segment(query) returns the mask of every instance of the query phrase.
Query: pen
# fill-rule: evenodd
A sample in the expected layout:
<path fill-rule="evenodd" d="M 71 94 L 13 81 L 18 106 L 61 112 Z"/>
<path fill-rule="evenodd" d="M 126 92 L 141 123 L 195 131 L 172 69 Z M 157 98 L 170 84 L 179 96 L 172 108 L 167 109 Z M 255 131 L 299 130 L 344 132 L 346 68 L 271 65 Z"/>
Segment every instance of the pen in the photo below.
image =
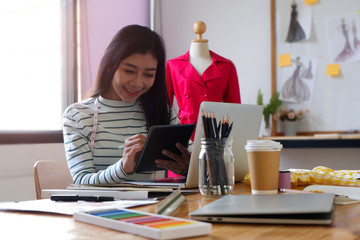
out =
<path fill-rule="evenodd" d="M 304 191 L 302 190 L 290 189 L 281 188 L 280 187 L 279 192 L 286 193 L 325 193 L 322 191 Z"/>
<path fill-rule="evenodd" d="M 289 189 L 281 188 L 280 187 L 279 192 L 286 193 L 308 193 L 310 192 L 306 192 L 301 190 Z"/>
<path fill-rule="evenodd" d="M 56 201 L 70 202 L 83 201 L 99 202 L 106 201 L 114 201 L 114 199 L 113 197 L 105 196 L 81 196 L 74 194 L 70 194 L 66 195 L 51 195 L 51 200 Z"/>

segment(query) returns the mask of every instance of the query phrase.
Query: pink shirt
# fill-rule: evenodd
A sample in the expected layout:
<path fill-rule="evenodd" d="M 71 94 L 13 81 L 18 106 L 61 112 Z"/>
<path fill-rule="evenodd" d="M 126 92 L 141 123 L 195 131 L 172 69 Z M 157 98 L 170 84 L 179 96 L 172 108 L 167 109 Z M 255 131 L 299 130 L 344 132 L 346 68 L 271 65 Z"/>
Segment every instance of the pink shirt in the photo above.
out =
<path fill-rule="evenodd" d="M 175 95 L 179 108 L 178 118 L 180 119 L 180 124 L 185 124 L 196 123 L 198 117 L 198 113 L 201 102 L 205 101 L 222 102 L 241 103 L 239 84 L 235 65 L 229 60 L 210 51 L 211 56 L 213 60 L 211 65 L 207 68 L 201 76 L 198 73 L 189 61 L 189 50 L 186 54 L 170 60 L 166 63 L 166 77 L 168 93 L 170 100 L 170 106 L 173 106 L 173 96 Z"/>

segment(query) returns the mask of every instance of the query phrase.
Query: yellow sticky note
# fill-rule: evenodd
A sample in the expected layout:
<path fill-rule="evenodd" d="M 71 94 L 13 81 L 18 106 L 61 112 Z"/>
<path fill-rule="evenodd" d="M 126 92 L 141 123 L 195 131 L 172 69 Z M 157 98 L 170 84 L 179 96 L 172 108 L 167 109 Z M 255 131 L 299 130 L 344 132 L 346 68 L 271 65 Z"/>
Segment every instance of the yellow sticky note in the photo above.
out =
<path fill-rule="evenodd" d="M 319 1 L 317 0 L 305 0 L 304 3 L 308 5 L 315 4 Z"/>
<path fill-rule="evenodd" d="M 327 67 L 326 71 L 326 75 L 333 76 L 338 76 L 340 73 L 340 65 L 338 64 L 328 64 Z"/>
<path fill-rule="evenodd" d="M 279 67 L 281 67 L 290 66 L 291 64 L 291 58 L 290 54 L 281 54 L 283 55 L 279 55 Z"/>

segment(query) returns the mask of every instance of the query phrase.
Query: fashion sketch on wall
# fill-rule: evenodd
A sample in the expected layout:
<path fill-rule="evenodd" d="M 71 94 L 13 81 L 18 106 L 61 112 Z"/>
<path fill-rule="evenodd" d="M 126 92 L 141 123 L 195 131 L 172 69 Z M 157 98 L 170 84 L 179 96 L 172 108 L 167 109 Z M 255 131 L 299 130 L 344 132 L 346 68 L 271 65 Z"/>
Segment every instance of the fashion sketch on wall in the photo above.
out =
<path fill-rule="evenodd" d="M 292 58 L 292 62 L 291 66 L 282 68 L 281 71 L 281 82 L 280 99 L 287 102 L 298 103 L 310 103 L 314 92 L 315 73 L 317 62 L 315 57 L 303 56 L 295 56 Z"/>
<path fill-rule="evenodd" d="M 358 35 L 358 27 L 360 27 L 356 23 L 354 19 L 352 22 L 352 28 L 353 40 L 353 44 L 356 51 L 360 50 L 360 41 Z"/>
<path fill-rule="evenodd" d="M 303 1 L 299 1 L 299 5 L 296 0 L 292 0 L 291 5 L 290 3 L 289 14 L 290 18 L 288 22 L 289 22 L 285 41 L 291 43 L 299 42 L 304 40 L 309 39 L 311 27 L 311 14 L 309 14 L 311 9 L 303 4 Z"/>
<path fill-rule="evenodd" d="M 328 19 L 325 20 L 326 29 L 327 33 L 328 45 L 331 58 L 334 62 L 347 63 L 356 61 L 360 60 L 360 22 L 360 17 L 355 14 L 350 14 L 348 15 L 340 16 Z"/>

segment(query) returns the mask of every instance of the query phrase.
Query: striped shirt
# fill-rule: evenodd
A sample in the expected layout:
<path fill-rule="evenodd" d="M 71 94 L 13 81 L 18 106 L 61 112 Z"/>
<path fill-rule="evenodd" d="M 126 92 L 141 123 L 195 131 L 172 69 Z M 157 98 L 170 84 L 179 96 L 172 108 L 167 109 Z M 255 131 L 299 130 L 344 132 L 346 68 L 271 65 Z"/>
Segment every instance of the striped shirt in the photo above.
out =
<path fill-rule="evenodd" d="M 65 110 L 63 117 L 63 128 L 65 151 L 68 164 L 73 180 L 74 184 L 91 184 L 118 183 L 126 179 L 135 180 L 150 179 L 155 177 L 153 172 L 139 174 L 139 173 L 128 175 L 123 171 L 121 163 L 123 155 L 122 147 L 128 137 L 138 134 L 147 135 L 145 115 L 139 100 L 133 103 L 126 103 L 121 101 L 105 99 L 99 96 L 97 100 L 98 104 L 98 121 L 93 153 L 90 148 L 94 118 L 94 106 L 95 98 L 91 98 L 71 105 Z M 179 120 L 172 111 L 170 125 L 179 124 Z"/>

